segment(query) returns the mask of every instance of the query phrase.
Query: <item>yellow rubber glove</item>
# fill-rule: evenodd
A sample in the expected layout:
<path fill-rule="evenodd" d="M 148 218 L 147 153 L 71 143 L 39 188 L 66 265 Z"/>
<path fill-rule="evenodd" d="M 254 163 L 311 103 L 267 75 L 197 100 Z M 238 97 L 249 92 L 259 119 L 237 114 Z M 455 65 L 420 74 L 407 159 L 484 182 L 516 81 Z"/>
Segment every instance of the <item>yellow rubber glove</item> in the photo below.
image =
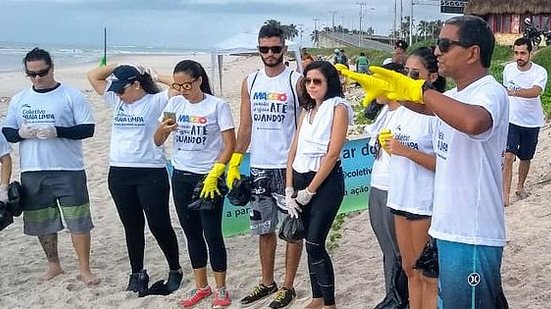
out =
<path fill-rule="evenodd" d="M 389 84 L 391 90 L 387 96 L 387 99 L 399 101 L 410 101 L 415 103 L 424 104 L 423 97 L 423 92 L 422 88 L 425 81 L 421 79 L 415 80 L 395 71 L 385 69 L 380 67 L 373 66 L 369 68 L 374 77 Z"/>
<path fill-rule="evenodd" d="M 226 165 L 222 163 L 216 162 L 211 170 L 203 182 L 203 188 L 200 194 L 200 198 L 204 198 L 208 197 L 213 200 L 216 194 L 221 195 L 217 185 L 218 178 L 223 174 L 226 168 Z"/>
<path fill-rule="evenodd" d="M 241 153 L 233 153 L 231 158 L 229 162 L 227 175 L 226 176 L 226 184 L 230 191 L 232 189 L 234 181 L 240 179 L 240 173 L 239 168 L 243 158 L 243 154 Z"/>
<path fill-rule="evenodd" d="M 366 107 L 375 99 L 379 96 L 383 96 L 387 97 L 393 89 L 389 83 L 384 80 L 376 78 L 370 75 L 362 73 L 358 73 L 350 70 L 345 66 L 341 64 L 335 64 L 334 66 L 340 74 L 353 80 L 358 82 L 364 90 L 365 95 L 362 101 L 362 106 Z"/>
<path fill-rule="evenodd" d="M 390 155 L 391 155 L 390 148 L 389 150 L 387 140 L 394 137 L 390 129 L 384 129 L 379 132 L 378 137 L 377 137 L 382 149 L 383 149 Z"/>

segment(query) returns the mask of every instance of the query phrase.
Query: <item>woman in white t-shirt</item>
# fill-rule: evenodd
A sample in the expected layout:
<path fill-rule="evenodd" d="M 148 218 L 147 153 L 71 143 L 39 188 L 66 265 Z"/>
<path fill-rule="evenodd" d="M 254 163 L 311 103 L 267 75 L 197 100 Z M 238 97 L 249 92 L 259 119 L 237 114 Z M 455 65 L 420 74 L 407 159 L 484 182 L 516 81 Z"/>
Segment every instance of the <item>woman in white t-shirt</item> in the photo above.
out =
<path fill-rule="evenodd" d="M 436 308 L 437 288 L 437 273 L 416 267 L 416 263 L 429 239 L 428 230 L 430 226 L 433 204 L 434 182 L 434 173 L 436 162 L 435 152 L 433 146 L 433 139 L 437 118 L 431 115 L 425 115 L 417 113 L 407 108 L 400 108 L 394 116 L 396 120 L 396 125 L 382 142 L 382 146 L 390 155 L 390 176 L 388 198 L 387 204 L 394 216 L 397 241 L 402 261 L 402 267 L 408 278 L 409 304 L 411 308 Z M 437 61 L 432 49 L 424 47 L 413 52 L 407 59 L 405 66 L 405 70 L 409 77 L 416 79 L 424 79 L 430 82 L 440 91 L 444 91 L 445 79 L 438 75 Z"/>
<path fill-rule="evenodd" d="M 386 294 L 383 300 L 378 304 L 377 308 L 395 307 L 400 308 L 407 305 L 408 294 L 407 285 L 407 277 L 402 269 L 400 255 L 396 238 L 394 216 L 387 205 L 390 180 L 390 155 L 382 149 L 379 139 L 384 137 L 390 131 L 394 130 L 398 125 L 396 116 L 400 110 L 405 108 L 395 101 L 391 101 L 384 97 L 377 97 L 377 103 L 384 105 L 373 123 L 367 127 L 366 132 L 370 139 L 369 145 L 375 149 L 375 159 L 372 170 L 371 181 L 371 187 L 368 199 L 369 222 L 377 239 L 383 255 L 383 266 Z M 382 66 L 386 69 L 404 73 L 404 65 L 391 62 Z"/>
<path fill-rule="evenodd" d="M 167 162 L 163 148 L 153 144 L 153 135 L 159 123 L 158 119 L 172 94 L 167 91 L 160 91 L 149 73 L 145 73 L 142 67 L 127 65 L 109 65 L 94 69 L 88 73 L 88 78 L 92 86 L 98 94 L 102 95 L 104 100 L 113 111 L 110 153 L 110 166 L 108 178 L 108 185 L 124 228 L 128 253 L 132 271 L 127 290 L 140 293 L 147 291 L 149 278 L 144 265 L 145 238 L 144 233 L 145 224 L 144 213 L 149 227 L 165 256 L 170 270 L 166 287 L 170 292 L 179 288 L 182 277 L 177 238 L 171 224 L 169 212 L 169 198 L 170 186 L 166 166 Z"/>
<path fill-rule="evenodd" d="M 154 140 L 156 145 L 162 145 L 172 132 L 173 138 L 173 147 L 172 162 L 174 169 L 172 177 L 172 185 L 174 201 L 180 222 L 187 240 L 188 251 L 194 273 L 196 288 L 191 290 L 188 296 L 180 302 L 180 306 L 186 308 L 192 307 L 213 293 L 207 281 L 207 256 L 209 256 L 216 283 L 216 289 L 212 305 L 215 309 L 229 306 L 231 302 L 226 286 L 227 255 L 222 232 L 223 198 L 220 194 L 219 183 L 223 183 L 221 177 L 234 150 L 235 144 L 234 126 L 229 104 L 223 100 L 212 95 L 208 77 L 203 67 L 197 62 L 190 60 L 183 60 L 176 65 L 172 77 L 173 81 L 171 89 L 180 95 L 171 98 L 164 111 L 166 116 L 155 133 Z M 214 209 L 190 209 L 195 187 L 203 181 L 200 197 L 214 203 Z"/>
<path fill-rule="evenodd" d="M 348 127 L 353 121 L 353 113 L 350 105 L 343 95 L 338 73 L 334 66 L 325 61 L 316 61 L 309 64 L 304 70 L 303 99 L 300 104 L 305 110 L 300 117 L 298 129 L 295 133 L 288 157 L 286 177 L 286 202 L 290 216 L 300 217 L 305 228 L 306 247 L 312 292 L 312 300 L 307 308 L 336 308 L 335 300 L 334 273 L 331 259 L 325 247 L 327 236 L 344 196 L 344 179 L 340 156 L 346 137 Z"/>

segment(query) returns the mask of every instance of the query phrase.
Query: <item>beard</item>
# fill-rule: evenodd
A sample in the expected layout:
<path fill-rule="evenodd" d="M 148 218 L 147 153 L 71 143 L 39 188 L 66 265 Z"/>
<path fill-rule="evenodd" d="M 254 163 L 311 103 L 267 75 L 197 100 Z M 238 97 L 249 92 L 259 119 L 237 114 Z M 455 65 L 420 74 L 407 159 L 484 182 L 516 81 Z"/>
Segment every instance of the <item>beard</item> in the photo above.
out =
<path fill-rule="evenodd" d="M 518 60 L 516 61 L 518 66 L 521 67 L 525 67 L 529 62 L 530 61 Z"/>
<path fill-rule="evenodd" d="M 284 57 L 283 52 L 280 57 L 272 57 L 275 58 L 275 62 L 267 62 L 265 58 L 261 56 L 262 62 L 263 62 L 265 66 L 270 67 L 275 67 L 279 65 L 283 62 Z"/>

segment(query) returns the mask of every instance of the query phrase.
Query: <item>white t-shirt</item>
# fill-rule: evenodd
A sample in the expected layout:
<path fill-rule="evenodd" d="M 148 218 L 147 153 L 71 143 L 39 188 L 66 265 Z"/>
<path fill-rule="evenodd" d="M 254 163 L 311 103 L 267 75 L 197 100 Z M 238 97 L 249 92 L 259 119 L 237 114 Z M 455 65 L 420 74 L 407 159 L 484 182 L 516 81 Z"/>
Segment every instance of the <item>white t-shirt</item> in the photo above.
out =
<path fill-rule="evenodd" d="M 35 92 L 31 87 L 15 95 L 11 100 L 4 126 L 16 129 L 20 128 L 24 122 L 34 127 L 47 126 L 71 127 L 83 124 L 94 124 L 94 119 L 87 101 L 79 90 L 61 84 L 54 90 L 44 93 Z M 82 151 L 82 141 L 63 138 L 41 139 L 36 138 L 22 140 L 19 144 L 19 148 L 21 172 L 33 171 L 72 170 L 84 170 L 84 161 Z"/>
<path fill-rule="evenodd" d="M 380 190 L 388 191 L 390 180 L 390 157 L 387 152 L 381 149 L 373 164 L 371 178 L 371 186 Z M 397 120 L 394 116 L 397 110 L 405 107 L 400 106 L 395 110 L 388 110 L 388 106 L 386 104 L 377 117 L 377 118 L 373 124 L 369 126 L 371 140 L 369 144 L 373 147 L 377 142 L 377 136 L 381 130 L 386 129 L 394 130 L 397 125 Z"/>
<path fill-rule="evenodd" d="M 288 153 L 297 124 L 301 109 L 297 92 L 295 88 L 301 74 L 286 67 L 284 71 L 275 77 L 268 77 L 263 70 L 250 74 L 247 78 L 247 84 L 251 105 L 252 129 L 250 147 L 250 166 L 257 168 L 286 168 Z"/>
<path fill-rule="evenodd" d="M 505 246 L 505 228 L 502 189 L 502 167 L 508 131 L 508 101 L 506 91 L 492 76 L 488 75 L 474 82 L 459 92 L 456 87 L 444 94 L 461 102 L 482 106 L 492 117 L 492 127 L 485 132 L 475 136 L 462 133 L 439 119 L 434 139 L 434 146 L 437 156 L 433 215 L 429 234 L 438 239 L 467 244 L 493 246 Z"/>
<path fill-rule="evenodd" d="M 544 126 L 544 114 L 542 104 L 539 96 L 534 98 L 524 98 L 513 96 L 509 96 L 510 107 L 509 108 L 509 122 L 518 126 L 532 128 Z M 503 72 L 503 85 L 510 90 L 523 89 L 528 89 L 538 85 L 544 91 L 547 83 L 548 75 L 547 71 L 540 65 L 532 63 L 530 69 L 526 71 L 520 71 L 514 62 L 506 65 Z"/>
<path fill-rule="evenodd" d="M 428 216 L 432 215 L 433 202 L 434 196 L 434 171 L 428 169 L 406 157 L 395 155 L 390 155 L 390 181 L 391 185 L 388 191 L 388 200 L 387 204 L 390 208 L 415 214 Z M 403 145 L 426 154 L 430 154 L 434 155 L 433 142 L 432 142 L 437 120 L 435 116 L 429 116 L 417 113 L 405 108 L 400 108 L 396 113 L 395 117 L 398 124 L 392 133 L 394 138 L 400 141 Z"/>
<path fill-rule="evenodd" d="M 168 101 L 168 92 L 164 91 L 156 94 L 147 94 L 140 99 L 130 104 L 124 103 L 113 91 L 107 91 L 104 95 L 105 101 L 113 110 L 110 152 L 110 166 L 121 167 L 132 167 L 155 168 L 166 166 L 166 157 L 162 146 L 158 147 L 154 144 L 153 137 L 156 130 L 159 124 L 159 118 Z"/>
<path fill-rule="evenodd" d="M 5 138 L 4 134 L 0 134 L 0 157 L 2 157 L 5 155 L 9 154 L 11 151 L 12 150 L 10 145 Z"/>
<path fill-rule="evenodd" d="M 335 97 L 324 101 L 319 107 L 318 111 L 310 124 L 310 119 L 312 111 L 307 112 L 302 122 L 298 139 L 296 155 L 292 165 L 293 169 L 299 173 L 316 172 L 320 169 L 322 159 L 327 153 L 329 144 L 331 137 L 331 132 L 334 116 L 334 111 L 337 106 L 342 105 L 346 107 L 348 112 L 348 124 L 353 124 L 353 111 L 346 99 L 339 97 Z"/>
<path fill-rule="evenodd" d="M 229 104 L 223 100 L 211 95 L 205 94 L 205 99 L 197 103 L 190 103 L 181 95 L 172 97 L 163 111 L 175 113 L 178 125 L 178 129 L 173 133 L 173 146 L 172 163 L 175 169 L 201 174 L 205 174 L 209 172 L 214 164 L 224 146 L 221 132 L 234 128 L 233 121 Z"/>

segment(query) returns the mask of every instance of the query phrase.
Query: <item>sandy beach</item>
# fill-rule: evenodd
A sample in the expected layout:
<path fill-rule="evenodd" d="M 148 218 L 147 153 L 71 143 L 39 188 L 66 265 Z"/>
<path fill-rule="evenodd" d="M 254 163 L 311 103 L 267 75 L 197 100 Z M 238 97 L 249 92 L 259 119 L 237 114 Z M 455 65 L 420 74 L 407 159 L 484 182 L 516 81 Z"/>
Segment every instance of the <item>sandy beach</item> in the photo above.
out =
<path fill-rule="evenodd" d="M 188 256 L 184 237 L 171 202 L 172 224 L 178 236 L 184 276 L 181 288 L 171 295 L 139 298 L 133 293 L 125 292 L 130 270 L 126 249 L 123 229 L 107 187 L 108 153 L 111 124 L 111 112 L 98 95 L 93 92 L 86 78 L 86 74 L 95 64 L 56 67 L 56 78 L 63 83 L 82 89 L 93 109 L 96 122 L 96 136 L 84 141 L 84 154 L 94 223 L 96 227 L 92 232 L 91 267 L 103 281 L 96 287 L 87 287 L 77 280 L 78 265 L 68 232 L 59 232 L 59 256 L 66 273 L 42 284 L 36 281 L 46 268 L 44 255 L 36 237 L 25 236 L 22 232 L 22 218 L 16 218 L 16 222 L 0 233 L 0 308 L 178 308 L 178 302 L 188 290 L 194 287 L 192 271 Z M 551 301 L 551 258 L 547 252 L 551 252 L 551 209 L 549 205 L 551 194 L 549 183 L 538 184 L 551 170 L 551 129 L 547 126 L 540 131 L 540 141 L 527 183 L 527 189 L 532 193 L 526 200 L 518 201 L 513 197 L 511 206 L 506 209 L 508 242 L 505 248 L 502 272 L 504 289 L 511 308 L 549 308 Z M 332 253 L 336 276 L 337 305 L 341 308 L 372 308 L 382 299 L 384 288 L 381 252 L 369 223 L 368 215 L 365 211 L 348 215 L 343 225 L 338 246 Z M 239 308 L 238 301 L 258 282 L 260 270 L 257 249 L 257 238 L 246 235 L 225 238 L 228 255 L 228 288 L 235 303 L 229 308 Z M 240 84 L 246 74 L 262 67 L 259 57 L 226 57 L 223 72 L 224 98 L 231 104 L 236 126 L 238 122 Z M 202 63 L 210 76 L 210 54 L 185 57 L 165 55 L 118 56 L 110 61 L 125 63 L 138 63 L 169 75 L 177 61 L 191 58 Z M 30 84 L 22 71 L 0 74 L 0 119 L 4 118 L 10 97 Z M 146 229 L 147 239 L 145 265 L 151 278 L 150 283 L 166 278 L 169 269 L 151 233 Z M 310 300 L 310 286 L 304 251 L 295 284 L 298 296 L 291 308 L 303 308 Z M 282 283 L 284 264 L 283 242 L 279 242 L 276 261 L 276 281 Z M 17 146 L 13 148 L 14 169 L 12 180 L 19 179 Z M 210 308 L 210 300 L 195 308 Z M 217 83 L 214 89 L 218 93 Z"/>

